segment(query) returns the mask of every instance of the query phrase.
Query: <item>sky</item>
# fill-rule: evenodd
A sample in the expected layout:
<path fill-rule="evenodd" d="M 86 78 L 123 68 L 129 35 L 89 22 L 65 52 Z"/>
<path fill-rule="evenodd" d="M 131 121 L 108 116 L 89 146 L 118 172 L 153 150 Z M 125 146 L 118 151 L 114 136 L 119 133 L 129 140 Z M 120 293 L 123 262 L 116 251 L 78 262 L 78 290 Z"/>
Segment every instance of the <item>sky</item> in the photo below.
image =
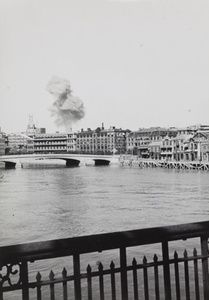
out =
<path fill-rule="evenodd" d="M 101 127 L 103 122 L 105 128 L 112 126 L 124 129 L 136 130 L 153 126 L 168 127 L 183 127 L 198 124 L 209 124 L 209 0 L 95 0 L 0 0 L 0 127 L 3 132 L 8 133 L 25 131 L 29 121 L 29 115 L 33 115 L 33 120 L 37 127 L 45 127 L 48 133 L 67 131 L 64 125 L 58 126 L 50 109 L 56 99 L 47 89 L 47 85 L 54 76 L 70 82 L 71 96 L 82 101 L 85 112 L 77 122 L 72 121 L 72 130 Z"/>

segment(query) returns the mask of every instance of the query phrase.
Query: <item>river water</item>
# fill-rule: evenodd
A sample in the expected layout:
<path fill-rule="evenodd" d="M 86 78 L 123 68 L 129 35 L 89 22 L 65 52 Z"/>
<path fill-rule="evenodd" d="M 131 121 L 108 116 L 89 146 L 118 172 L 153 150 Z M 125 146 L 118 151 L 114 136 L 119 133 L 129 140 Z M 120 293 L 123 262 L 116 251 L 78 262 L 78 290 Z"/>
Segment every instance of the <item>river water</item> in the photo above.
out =
<path fill-rule="evenodd" d="M 112 165 L 103 167 L 83 166 L 77 168 L 49 167 L 18 168 L 14 170 L 3 170 L 4 176 L 0 182 L 0 245 L 5 245 L 85 235 L 108 232 L 143 228 L 156 226 L 177 224 L 208 220 L 209 214 L 209 175 L 208 171 L 155 169 Z"/>
<path fill-rule="evenodd" d="M 43 166 L 18 167 L 14 170 L 0 170 L 4 176 L 0 181 L 0 246 L 30 242 L 64 238 L 78 236 L 109 232 L 178 224 L 209 220 L 209 175 L 208 171 L 188 170 L 174 170 L 155 168 L 144 168 L 115 165 L 96 167 L 91 165 L 74 168 L 65 168 L 64 165 Z"/>

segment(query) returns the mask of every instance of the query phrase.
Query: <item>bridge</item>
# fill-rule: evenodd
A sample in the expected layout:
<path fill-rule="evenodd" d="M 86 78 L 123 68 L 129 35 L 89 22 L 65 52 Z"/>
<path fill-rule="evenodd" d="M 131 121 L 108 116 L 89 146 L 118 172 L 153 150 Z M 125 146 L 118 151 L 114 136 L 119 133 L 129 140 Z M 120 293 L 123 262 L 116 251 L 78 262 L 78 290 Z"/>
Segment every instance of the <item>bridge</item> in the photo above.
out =
<path fill-rule="evenodd" d="M 111 163 L 118 163 L 119 159 L 118 156 L 112 155 L 114 156 L 108 155 L 95 155 L 75 154 L 71 154 L 63 153 L 61 154 L 32 154 L 10 155 L 6 155 L 0 156 L 0 162 L 6 163 L 5 164 L 5 169 L 13 169 L 15 168 L 17 163 L 19 163 L 22 165 L 27 162 L 34 162 L 38 163 L 38 161 L 43 160 L 53 160 L 57 159 L 66 161 L 66 167 L 78 167 L 81 163 L 85 165 L 86 165 L 90 162 L 94 162 L 95 166 L 108 165 Z"/>

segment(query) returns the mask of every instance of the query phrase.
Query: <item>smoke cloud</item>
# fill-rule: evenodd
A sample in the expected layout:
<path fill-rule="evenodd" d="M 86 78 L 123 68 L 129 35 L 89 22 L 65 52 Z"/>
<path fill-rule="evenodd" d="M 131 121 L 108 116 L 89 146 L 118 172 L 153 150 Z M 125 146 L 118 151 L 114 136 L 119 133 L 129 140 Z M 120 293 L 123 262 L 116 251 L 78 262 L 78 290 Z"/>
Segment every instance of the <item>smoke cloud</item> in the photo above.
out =
<path fill-rule="evenodd" d="M 70 83 L 67 79 L 56 77 L 52 77 L 47 86 L 48 92 L 54 96 L 55 100 L 52 105 L 49 109 L 51 111 L 51 115 L 55 118 L 55 122 L 59 127 L 63 125 L 68 132 L 72 128 L 72 124 L 82 119 L 85 115 L 85 110 L 84 105 L 81 99 L 77 97 L 72 95 Z"/>

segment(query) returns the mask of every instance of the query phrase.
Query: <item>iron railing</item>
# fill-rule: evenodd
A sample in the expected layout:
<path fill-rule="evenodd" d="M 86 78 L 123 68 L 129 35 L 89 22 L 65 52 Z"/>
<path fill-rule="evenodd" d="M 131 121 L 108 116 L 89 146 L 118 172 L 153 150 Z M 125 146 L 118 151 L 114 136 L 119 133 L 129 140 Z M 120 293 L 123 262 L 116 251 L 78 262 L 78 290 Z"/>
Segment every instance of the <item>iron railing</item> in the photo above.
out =
<path fill-rule="evenodd" d="M 181 299 L 192 300 L 209 299 L 208 248 L 209 222 L 203 222 L 128 231 L 103 234 L 24 244 L 2 247 L 0 249 L 0 299 L 21 299 L 25 300 L 36 299 L 66 300 L 71 299 L 79 300 L 84 299 L 140 300 Z M 65 267 L 61 270 L 61 274 L 57 274 L 49 269 L 56 264 L 50 262 L 58 258 L 64 261 Z M 180 250 L 186 243 L 189 248 L 180 255 L 175 249 Z M 100 255 L 104 255 L 104 261 L 99 260 L 93 267 L 91 261 L 97 259 Z M 153 251 L 158 251 L 151 259 L 147 257 Z M 39 272 L 36 266 L 32 271 L 31 266 L 38 263 Z M 45 279 L 41 272 L 49 274 Z M 84 267 L 82 261 L 84 256 L 86 265 Z M 134 256 L 129 263 L 129 255 Z M 72 257 L 72 265 L 68 261 Z M 106 263 L 111 256 L 108 266 Z M 142 259 L 138 261 L 140 254 Z M 31 279 L 31 273 L 35 277 Z M 48 272 L 45 267 L 49 267 Z M 89 259 L 90 263 L 86 263 Z"/>

